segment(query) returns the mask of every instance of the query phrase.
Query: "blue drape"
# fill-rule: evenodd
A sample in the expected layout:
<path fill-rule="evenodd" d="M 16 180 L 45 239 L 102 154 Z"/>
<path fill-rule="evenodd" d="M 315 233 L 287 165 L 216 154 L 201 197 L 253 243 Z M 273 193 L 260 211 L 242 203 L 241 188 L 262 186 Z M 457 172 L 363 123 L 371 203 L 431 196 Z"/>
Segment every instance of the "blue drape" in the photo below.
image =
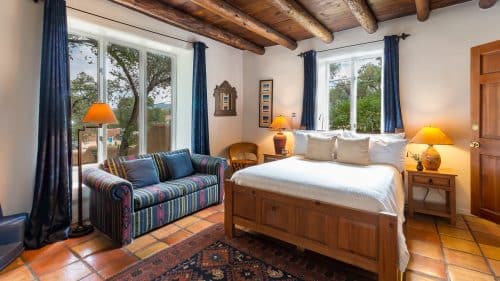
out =
<path fill-rule="evenodd" d="M 25 245 L 31 248 L 37 248 L 49 243 L 67 238 L 71 220 L 71 137 L 69 77 L 68 41 L 65 0 L 45 0 L 44 14 L 39 106 L 38 150 L 33 202 L 31 213 L 26 232 Z"/>
<path fill-rule="evenodd" d="M 301 127 L 310 130 L 315 130 L 315 116 L 316 102 L 317 80 L 317 74 L 316 51 L 312 50 L 311 51 L 305 52 L 303 56 L 304 60 L 304 78 L 303 99 L 302 112 L 301 123 Z"/>
<path fill-rule="evenodd" d="M 384 116 L 385 124 L 384 128 L 385 132 L 392 133 L 397 129 L 403 129 L 403 123 L 400 104 L 399 81 L 399 37 L 395 35 L 384 37 Z"/>
<path fill-rule="evenodd" d="M 194 48 L 192 98 L 192 152 L 199 154 L 210 155 L 209 134 L 208 114 L 207 97 L 206 65 L 206 59 L 205 55 L 206 45 L 201 42 L 193 42 Z"/>

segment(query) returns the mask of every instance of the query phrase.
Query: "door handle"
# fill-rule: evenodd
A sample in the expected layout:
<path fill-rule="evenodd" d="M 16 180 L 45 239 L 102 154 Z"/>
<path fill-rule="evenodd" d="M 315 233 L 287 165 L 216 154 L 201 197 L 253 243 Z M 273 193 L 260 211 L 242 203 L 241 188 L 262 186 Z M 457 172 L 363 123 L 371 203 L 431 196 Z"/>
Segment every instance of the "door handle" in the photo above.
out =
<path fill-rule="evenodd" d="M 477 141 L 473 141 L 470 143 L 470 147 L 473 148 L 478 148 L 480 147 L 480 143 Z"/>

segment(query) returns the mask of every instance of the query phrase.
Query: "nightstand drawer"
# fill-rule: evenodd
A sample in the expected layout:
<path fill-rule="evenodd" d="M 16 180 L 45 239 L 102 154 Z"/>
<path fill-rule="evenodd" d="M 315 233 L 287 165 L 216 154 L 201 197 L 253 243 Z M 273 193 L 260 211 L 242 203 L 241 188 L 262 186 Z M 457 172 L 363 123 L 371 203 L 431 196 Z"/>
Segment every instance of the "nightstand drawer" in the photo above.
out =
<path fill-rule="evenodd" d="M 450 186 L 450 178 L 437 177 L 421 175 L 414 175 L 413 178 L 413 182 L 416 184 L 421 184 L 437 186 L 448 187 Z"/>

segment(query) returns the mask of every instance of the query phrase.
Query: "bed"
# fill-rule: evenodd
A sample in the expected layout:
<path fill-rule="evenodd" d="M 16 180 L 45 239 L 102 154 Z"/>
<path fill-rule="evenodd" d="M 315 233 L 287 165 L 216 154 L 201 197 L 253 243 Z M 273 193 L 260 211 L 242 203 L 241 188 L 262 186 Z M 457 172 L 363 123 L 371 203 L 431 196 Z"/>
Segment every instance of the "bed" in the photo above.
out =
<path fill-rule="evenodd" d="M 361 166 L 338 163 L 333 161 L 318 161 L 308 160 L 299 155 L 282 160 L 263 164 L 238 171 L 226 182 L 225 215 L 226 236 L 233 237 L 235 225 L 240 225 L 261 233 L 322 254 L 378 274 L 378 280 L 400 280 L 408 262 L 409 256 L 402 228 L 404 220 L 404 199 L 403 182 L 401 174 L 397 169 L 389 165 L 375 165 Z"/>

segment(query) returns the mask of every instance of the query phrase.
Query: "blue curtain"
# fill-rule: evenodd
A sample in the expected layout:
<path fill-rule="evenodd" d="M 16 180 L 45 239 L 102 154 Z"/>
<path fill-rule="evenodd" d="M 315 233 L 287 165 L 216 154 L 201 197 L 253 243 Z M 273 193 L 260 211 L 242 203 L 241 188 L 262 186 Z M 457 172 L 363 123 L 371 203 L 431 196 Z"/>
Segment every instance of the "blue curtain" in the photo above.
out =
<path fill-rule="evenodd" d="M 316 102 L 317 80 L 317 70 L 316 55 L 316 51 L 312 50 L 303 54 L 304 62 L 304 82 L 303 99 L 302 112 L 301 123 L 301 127 L 310 130 L 315 130 L 315 116 Z"/>
<path fill-rule="evenodd" d="M 399 79 L 399 37 L 395 35 L 384 37 L 384 108 L 385 132 L 392 133 L 397 129 L 403 129 L 403 123 L 400 104 Z"/>
<path fill-rule="evenodd" d="M 206 45 L 201 42 L 193 42 L 194 48 L 193 71 L 192 110 L 192 152 L 199 154 L 210 155 L 209 134 L 208 114 L 207 97 L 206 65 L 206 59 L 205 55 Z"/>
<path fill-rule="evenodd" d="M 71 220 L 71 138 L 69 76 L 68 41 L 65 0 L 45 0 L 44 14 L 39 106 L 38 151 L 33 203 L 29 221 L 26 232 L 25 241 L 26 247 L 37 248 L 49 243 L 67 238 Z"/>

